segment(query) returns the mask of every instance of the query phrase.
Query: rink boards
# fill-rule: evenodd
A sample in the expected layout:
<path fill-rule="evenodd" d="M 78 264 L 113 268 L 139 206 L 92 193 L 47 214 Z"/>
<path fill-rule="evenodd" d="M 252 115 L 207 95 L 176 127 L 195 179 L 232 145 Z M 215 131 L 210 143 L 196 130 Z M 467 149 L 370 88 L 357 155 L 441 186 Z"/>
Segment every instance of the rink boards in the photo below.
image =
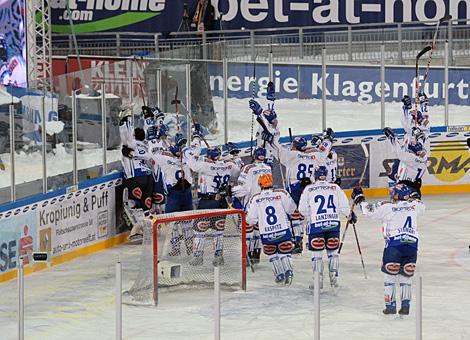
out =
<path fill-rule="evenodd" d="M 32 251 L 44 251 L 50 253 L 51 257 L 50 265 L 55 265 L 125 242 L 127 235 L 122 228 L 121 212 L 122 180 L 120 172 L 82 183 L 76 188 L 66 188 L 0 206 L 0 283 L 15 278 L 18 256 Z M 342 180 L 342 187 L 347 190 L 357 185 L 365 166 L 365 173 L 362 184 L 368 197 L 387 196 L 387 172 L 393 163 L 394 157 L 389 142 L 383 135 L 381 130 L 361 131 L 338 133 L 334 148 L 338 155 L 338 173 Z M 423 178 L 423 194 L 435 194 L 470 192 L 470 154 L 466 142 L 470 135 L 468 127 L 439 127 L 434 129 L 430 137 L 430 153 L 427 172 Z M 242 149 L 242 157 L 246 163 L 250 163 L 250 141 L 239 145 Z M 276 162 L 273 167 L 274 177 L 277 186 L 282 186 L 281 166 Z M 46 268 L 47 264 L 31 265 L 27 262 L 26 273 Z M 368 163 L 361 144 L 365 144 L 370 155 Z M 290 138 L 284 137 L 280 142 L 288 144 Z M 305 136 L 309 141 L 312 136 Z"/>

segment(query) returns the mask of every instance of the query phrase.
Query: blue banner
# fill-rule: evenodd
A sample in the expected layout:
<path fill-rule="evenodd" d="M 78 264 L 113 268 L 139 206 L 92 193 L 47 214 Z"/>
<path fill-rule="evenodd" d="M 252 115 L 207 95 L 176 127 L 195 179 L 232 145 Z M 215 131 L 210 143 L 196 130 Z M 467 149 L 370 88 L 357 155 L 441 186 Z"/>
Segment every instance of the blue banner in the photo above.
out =
<path fill-rule="evenodd" d="M 328 66 L 326 73 L 326 96 L 328 100 L 344 100 L 366 104 L 380 101 L 381 88 L 380 67 L 376 66 L 354 66 Z M 278 98 L 321 99 L 323 91 L 321 65 L 274 65 L 273 78 Z M 390 102 L 397 102 L 406 94 L 413 97 L 415 92 L 415 85 L 414 81 L 415 71 L 414 67 L 385 67 L 385 101 Z M 228 97 L 239 98 L 251 98 L 253 93 L 253 63 L 228 63 Z M 470 69 L 450 68 L 449 73 L 449 104 L 469 105 Z M 430 99 L 430 105 L 444 105 L 444 68 L 432 68 L 424 89 Z M 214 63 L 208 66 L 211 90 L 214 96 L 223 96 L 223 79 L 220 74 L 219 65 Z M 255 97 L 265 96 L 267 83 L 269 82 L 267 64 L 256 65 L 256 76 Z M 424 70 L 420 73 L 421 84 L 424 74 Z"/>
<path fill-rule="evenodd" d="M 437 20 L 450 13 L 454 19 L 470 19 L 470 5 L 467 1 L 449 0 L 404 0 L 400 1 L 380 0 L 330 0 L 326 1 L 298 0 L 210 0 L 214 7 L 217 18 L 222 17 L 222 24 L 216 24 L 214 29 L 228 29 L 314 26 L 341 24 L 382 23 L 390 23 Z M 191 21 L 197 4 L 197 0 L 83 0 L 69 0 L 70 12 L 65 0 L 49 2 L 52 9 L 52 32 L 70 33 L 69 21 L 72 19 L 77 33 L 104 31 L 153 32 L 165 33 L 178 31 L 183 17 L 185 3 L 187 6 L 187 13 Z"/>

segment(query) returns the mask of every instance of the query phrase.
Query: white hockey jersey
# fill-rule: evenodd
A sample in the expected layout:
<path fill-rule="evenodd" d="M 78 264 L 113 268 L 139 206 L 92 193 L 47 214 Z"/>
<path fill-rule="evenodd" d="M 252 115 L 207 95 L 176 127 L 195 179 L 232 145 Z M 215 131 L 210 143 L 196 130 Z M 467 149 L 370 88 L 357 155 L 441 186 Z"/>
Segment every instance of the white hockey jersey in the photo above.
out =
<path fill-rule="evenodd" d="M 179 179 L 183 178 L 191 184 L 193 183 L 191 171 L 185 159 L 183 159 L 183 163 L 180 158 L 175 156 L 170 152 L 165 151 L 161 151 L 163 152 L 153 154 L 153 158 L 155 162 L 154 167 L 154 172 L 161 171 L 166 188 L 168 189 L 172 187 L 177 183 Z"/>
<path fill-rule="evenodd" d="M 335 151 L 330 149 L 329 156 L 330 157 L 326 157 L 325 161 L 328 172 L 327 181 L 332 183 L 336 181 L 337 177 L 337 170 L 338 162 L 337 164 L 338 157 Z"/>
<path fill-rule="evenodd" d="M 423 176 L 427 168 L 427 158 L 428 160 L 427 152 L 424 157 L 420 157 L 411 152 L 407 151 L 406 148 L 408 148 L 407 144 L 401 146 L 396 139 L 392 143 L 392 149 L 394 153 L 400 161 L 397 176 L 398 181 L 404 180 L 411 181 L 415 181 Z"/>
<path fill-rule="evenodd" d="M 190 148 L 183 149 L 183 154 L 190 169 L 198 174 L 198 190 L 199 194 L 217 194 L 222 189 L 228 185 L 230 180 L 231 176 L 236 176 L 240 171 L 240 169 L 234 161 L 230 160 L 222 160 L 214 161 L 200 155 L 201 151 L 201 147 L 199 138 L 194 138 Z"/>
<path fill-rule="evenodd" d="M 286 176 L 287 186 L 293 185 L 297 183 L 304 178 L 311 178 L 312 181 L 314 181 L 314 177 L 315 169 L 319 164 L 317 157 L 317 153 L 308 151 L 304 152 L 296 150 L 291 150 L 281 145 L 280 143 L 276 142 L 274 145 L 276 149 L 275 156 L 279 156 L 280 163 L 286 167 Z"/>
<path fill-rule="evenodd" d="M 405 132 L 404 140 L 404 144 L 409 144 L 413 138 L 412 134 L 412 130 L 415 126 L 419 128 L 424 132 L 425 138 L 427 141 L 430 134 L 431 126 L 429 122 L 428 117 L 427 111 L 423 112 L 425 118 L 422 123 L 423 124 L 416 125 L 416 122 L 414 118 L 411 114 L 408 109 L 403 108 L 403 112 L 401 118 L 401 124 Z"/>
<path fill-rule="evenodd" d="M 270 238 L 275 238 L 277 232 L 281 236 L 284 231 L 290 229 L 290 223 L 288 217 L 291 214 L 296 210 L 296 205 L 288 193 L 288 192 L 282 189 L 265 189 L 251 198 L 247 208 L 247 214 L 246 219 L 248 224 L 254 224 L 258 223 L 259 229 L 261 235 Z"/>
<path fill-rule="evenodd" d="M 385 202 L 381 202 L 373 204 L 365 202 L 360 203 L 360 207 L 363 214 L 379 221 L 383 222 L 383 231 L 386 247 L 392 246 L 409 245 L 418 249 L 418 242 L 419 238 L 417 225 L 419 216 L 423 215 L 425 211 L 425 204 L 417 199 L 412 201 L 400 201 L 395 203 Z"/>
<path fill-rule="evenodd" d="M 122 162 L 125 178 L 130 178 L 140 176 L 148 175 L 152 173 L 151 156 L 145 143 L 140 141 L 136 141 L 134 135 L 134 126 L 132 120 L 129 118 L 119 126 L 120 137 L 122 145 L 126 145 L 130 149 L 134 150 L 132 158 L 122 156 Z"/>
<path fill-rule="evenodd" d="M 324 181 L 318 181 L 307 186 L 304 190 L 301 196 L 298 210 L 307 220 L 307 234 L 314 234 L 324 232 L 340 230 L 340 213 L 345 216 L 349 215 L 350 209 L 348 200 L 343 190 L 338 185 Z"/>
<path fill-rule="evenodd" d="M 258 183 L 259 177 L 263 174 L 273 174 L 270 166 L 262 162 L 255 162 L 247 165 L 242 168 L 240 175 L 238 179 L 238 185 L 233 188 L 233 193 L 234 191 L 236 197 L 242 201 L 243 205 L 247 204 L 252 196 L 261 192 L 261 189 Z"/>

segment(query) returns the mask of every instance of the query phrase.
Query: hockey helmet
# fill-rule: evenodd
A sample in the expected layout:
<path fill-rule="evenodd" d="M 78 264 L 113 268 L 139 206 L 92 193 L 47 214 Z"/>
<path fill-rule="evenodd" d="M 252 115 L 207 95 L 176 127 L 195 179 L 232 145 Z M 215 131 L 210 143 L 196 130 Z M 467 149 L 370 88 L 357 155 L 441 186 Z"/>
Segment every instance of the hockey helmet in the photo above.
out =
<path fill-rule="evenodd" d="M 277 119 L 277 115 L 273 108 L 272 110 L 267 110 L 263 111 L 263 114 L 266 119 L 269 123 L 273 123 L 273 121 Z"/>
<path fill-rule="evenodd" d="M 264 189 L 271 188 L 273 185 L 273 179 L 271 174 L 267 173 L 268 174 L 263 174 L 259 176 L 258 181 L 259 186 Z"/>
<path fill-rule="evenodd" d="M 393 187 L 393 197 L 395 201 L 400 200 L 405 201 L 409 199 L 411 194 L 413 190 L 408 186 L 402 183 L 398 184 Z"/>
<path fill-rule="evenodd" d="M 321 136 L 317 135 L 313 135 L 311 141 L 311 145 L 316 148 L 317 148 L 321 145 L 322 141 L 322 140 Z"/>
<path fill-rule="evenodd" d="M 296 150 L 301 151 L 305 151 L 307 146 L 307 142 L 305 139 L 305 138 L 297 136 L 293 140 L 293 145 Z"/>
<path fill-rule="evenodd" d="M 262 161 L 264 161 L 266 157 L 267 153 L 265 148 L 261 147 L 259 147 L 255 149 L 253 155 L 255 160 Z"/>
<path fill-rule="evenodd" d="M 207 148 L 207 157 L 210 159 L 215 161 L 219 159 L 221 155 L 221 152 L 219 148 L 217 147 Z"/>
<path fill-rule="evenodd" d="M 315 180 L 326 180 L 328 174 L 328 170 L 327 170 L 326 166 L 319 166 L 315 171 Z"/>
<path fill-rule="evenodd" d="M 418 143 L 412 143 L 408 144 L 408 148 L 411 152 L 420 157 L 425 156 L 423 155 L 427 152 L 423 149 L 423 144 L 420 142 L 416 142 Z"/>
<path fill-rule="evenodd" d="M 418 127 L 413 127 L 412 130 L 412 136 L 413 136 L 415 141 L 418 142 L 424 142 L 425 138 L 425 135 L 423 131 Z"/>

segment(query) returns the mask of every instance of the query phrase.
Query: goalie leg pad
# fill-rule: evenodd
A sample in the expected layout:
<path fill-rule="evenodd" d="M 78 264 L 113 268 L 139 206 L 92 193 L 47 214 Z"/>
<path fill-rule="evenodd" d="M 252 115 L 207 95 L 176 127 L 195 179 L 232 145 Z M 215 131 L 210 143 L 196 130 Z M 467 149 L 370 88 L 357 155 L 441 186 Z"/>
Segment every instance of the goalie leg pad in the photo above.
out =
<path fill-rule="evenodd" d="M 321 235 L 309 235 L 309 250 L 314 251 L 320 251 L 324 249 L 325 249 L 325 240 L 323 236 Z"/>
<path fill-rule="evenodd" d="M 406 276 L 402 275 L 399 275 L 400 291 L 402 307 L 409 307 L 410 302 L 412 297 L 412 281 L 411 277 Z"/>
<path fill-rule="evenodd" d="M 292 251 L 294 247 L 293 243 L 289 240 L 290 241 L 285 241 L 278 244 L 278 249 L 279 253 L 284 254 L 291 254 Z"/>
<path fill-rule="evenodd" d="M 387 309 L 392 309 L 390 310 L 396 309 L 396 276 L 385 273 L 384 276 L 384 295 L 385 305 Z"/>
<path fill-rule="evenodd" d="M 263 247 L 263 251 L 265 255 L 271 256 L 275 255 L 277 250 L 277 246 L 273 244 L 264 244 Z"/>
<path fill-rule="evenodd" d="M 203 255 L 204 251 L 204 245 L 205 237 L 204 233 L 199 232 L 195 232 L 194 238 L 193 241 L 193 253 L 195 257 L 199 257 Z"/>
<path fill-rule="evenodd" d="M 216 231 L 214 237 L 214 242 L 215 256 L 222 256 L 223 252 L 223 232 L 221 231 Z"/>

